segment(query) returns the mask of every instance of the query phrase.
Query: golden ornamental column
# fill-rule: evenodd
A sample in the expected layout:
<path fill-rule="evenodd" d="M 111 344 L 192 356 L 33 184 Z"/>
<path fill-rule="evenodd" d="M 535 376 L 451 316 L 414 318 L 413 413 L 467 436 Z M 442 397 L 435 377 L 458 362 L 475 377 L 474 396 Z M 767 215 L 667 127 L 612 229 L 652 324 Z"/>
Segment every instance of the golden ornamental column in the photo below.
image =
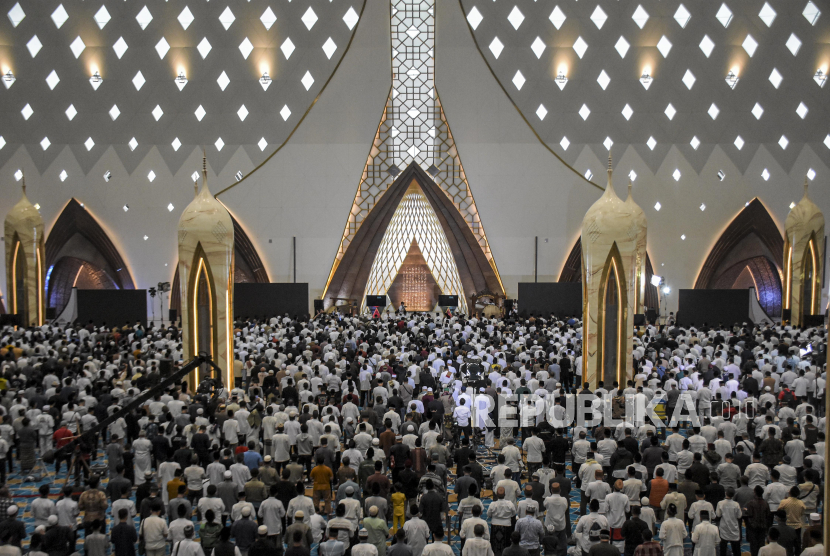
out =
<path fill-rule="evenodd" d="M 632 352 L 633 348 L 633 319 L 637 305 L 642 303 L 637 276 L 640 271 L 644 275 L 647 223 L 643 212 L 630 197 L 625 203 L 616 195 L 612 183 L 611 158 L 609 154 L 608 179 L 606 190 L 598 201 L 593 204 L 584 217 L 582 229 L 583 337 L 583 382 L 588 382 L 593 389 L 600 380 L 609 386 L 616 380 L 622 385 L 633 376 Z"/>
<path fill-rule="evenodd" d="M 791 209 L 785 221 L 784 267 L 784 310 L 790 312 L 789 323 L 795 326 L 804 326 L 805 316 L 821 314 L 821 274 L 823 269 L 825 220 L 821 211 L 808 195 L 808 179 L 805 178 L 803 197 L 796 206 Z"/>
<path fill-rule="evenodd" d="M 6 273 L 7 309 L 11 314 L 17 314 L 21 316 L 20 324 L 24 326 L 41 326 L 45 319 L 45 253 L 44 222 L 36 207 L 26 197 L 25 175 L 22 179 L 22 198 L 11 210 L 6 217 L 4 225 Z"/>
<path fill-rule="evenodd" d="M 209 354 L 222 372 L 221 379 L 226 387 L 233 388 L 233 287 L 234 265 L 234 234 L 231 216 L 225 208 L 209 191 L 207 180 L 206 162 L 203 157 L 203 184 L 192 202 L 185 208 L 178 225 L 178 260 L 184 357 L 186 361 L 201 352 Z M 191 386 L 197 387 L 206 369 L 199 368 L 190 377 Z"/>

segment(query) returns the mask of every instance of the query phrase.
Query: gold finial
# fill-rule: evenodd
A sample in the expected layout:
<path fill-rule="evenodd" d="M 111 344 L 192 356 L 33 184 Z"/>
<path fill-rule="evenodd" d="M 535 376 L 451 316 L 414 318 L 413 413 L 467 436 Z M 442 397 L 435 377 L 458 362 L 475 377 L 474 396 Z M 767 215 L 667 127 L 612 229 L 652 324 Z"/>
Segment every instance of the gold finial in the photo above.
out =
<path fill-rule="evenodd" d="M 205 180 L 207 179 L 206 160 L 206 152 L 204 148 L 203 149 L 203 176 Z"/>
<path fill-rule="evenodd" d="M 22 191 L 24 198 L 26 195 L 26 189 L 25 174 L 23 170 L 21 170 L 21 178 L 22 186 L 21 184 Z"/>
<path fill-rule="evenodd" d="M 194 179 L 194 192 L 195 196 L 198 196 L 198 179 Z"/>
<path fill-rule="evenodd" d="M 628 192 L 629 196 L 631 196 L 632 188 L 632 181 L 629 175 L 628 186 Z"/>
<path fill-rule="evenodd" d="M 806 176 L 805 175 L 804 188 L 804 196 L 807 197 L 808 195 L 809 178 Z"/>
<path fill-rule="evenodd" d="M 610 149 L 609 148 L 608 165 L 608 171 L 611 172 L 612 170 L 612 158 Z"/>

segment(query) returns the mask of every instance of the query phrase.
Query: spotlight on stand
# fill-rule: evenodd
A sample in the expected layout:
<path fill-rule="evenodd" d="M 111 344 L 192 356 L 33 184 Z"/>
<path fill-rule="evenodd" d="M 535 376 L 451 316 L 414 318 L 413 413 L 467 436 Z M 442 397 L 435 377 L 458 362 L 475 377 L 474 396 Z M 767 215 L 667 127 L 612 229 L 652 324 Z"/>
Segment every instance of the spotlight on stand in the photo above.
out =
<path fill-rule="evenodd" d="M 669 286 L 668 287 L 667 285 L 663 287 L 662 292 L 667 295 L 670 294 L 671 290 Z"/>
<path fill-rule="evenodd" d="M 651 284 L 656 287 L 660 286 L 663 280 L 664 279 L 660 276 L 656 275 L 652 275 L 651 280 Z"/>

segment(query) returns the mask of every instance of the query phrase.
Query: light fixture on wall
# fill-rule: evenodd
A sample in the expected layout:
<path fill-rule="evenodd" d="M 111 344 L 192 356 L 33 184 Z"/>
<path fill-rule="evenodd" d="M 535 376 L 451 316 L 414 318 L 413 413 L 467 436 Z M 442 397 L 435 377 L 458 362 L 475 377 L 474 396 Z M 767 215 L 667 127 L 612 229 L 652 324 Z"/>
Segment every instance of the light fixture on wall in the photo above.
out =
<path fill-rule="evenodd" d="M 671 288 L 667 285 L 662 288 L 662 292 L 667 295 L 670 294 L 671 290 Z"/>
<path fill-rule="evenodd" d="M 645 89 L 648 90 L 653 80 L 650 74 L 650 68 L 647 66 L 644 70 L 639 80 Z"/>
<path fill-rule="evenodd" d="M 184 69 L 180 68 L 177 76 L 174 80 L 177 86 L 180 91 L 187 85 L 188 81 Z"/>
<path fill-rule="evenodd" d="M 827 77 L 826 73 L 821 69 L 818 69 L 814 77 L 815 82 L 822 88 L 824 87 Z"/>
<path fill-rule="evenodd" d="M 93 73 L 89 81 L 93 89 L 97 90 L 103 81 L 103 79 L 99 72 L 100 71 L 95 67 Z"/>
<path fill-rule="evenodd" d="M 267 89 L 270 85 L 272 81 L 272 79 L 270 76 L 268 71 L 263 71 L 262 75 L 259 81 L 263 89 L 264 90 L 268 90 Z"/>
<path fill-rule="evenodd" d="M 662 282 L 663 278 L 662 276 L 654 275 L 652 275 L 651 280 L 651 284 L 656 287 L 660 286 Z"/>
<path fill-rule="evenodd" d="M 554 80 L 560 89 L 563 90 L 569 80 L 562 69 L 560 69 L 558 75 Z"/>
<path fill-rule="evenodd" d="M 733 67 L 728 73 L 725 79 L 726 83 L 731 89 L 735 89 L 736 86 L 739 80 L 737 73 Z"/>
<path fill-rule="evenodd" d="M 11 70 L 9 68 L 3 76 L 3 83 L 8 90 L 13 84 L 16 80 L 16 78 Z"/>

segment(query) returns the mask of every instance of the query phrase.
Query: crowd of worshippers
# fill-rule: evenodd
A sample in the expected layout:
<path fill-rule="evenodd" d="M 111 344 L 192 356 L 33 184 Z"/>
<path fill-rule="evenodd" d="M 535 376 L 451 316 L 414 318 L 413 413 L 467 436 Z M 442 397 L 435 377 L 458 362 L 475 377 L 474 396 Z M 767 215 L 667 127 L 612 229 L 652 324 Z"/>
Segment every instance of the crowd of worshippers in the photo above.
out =
<path fill-rule="evenodd" d="M 138 409 L 119 416 L 98 434 L 84 434 L 163 379 L 163 365 L 183 366 L 180 332 L 174 327 L 5 328 L 0 333 L 0 474 L 28 475 L 38 464 L 38 455 L 59 449 L 53 472 L 69 483 L 58 493 L 47 484 L 31 502 L 13 498 L 5 485 L 0 492 L 0 556 L 17 556 L 25 539 L 35 556 L 69 556 L 81 542 L 88 556 L 116 555 L 183 556 L 308 556 L 313 547 L 319 556 L 450 556 L 450 539 L 457 533 L 462 556 L 611 556 L 681 556 L 689 536 L 697 555 L 739 553 L 744 537 L 753 556 L 823 554 L 820 504 L 824 490 L 826 341 L 824 329 L 781 327 L 638 327 L 632 363 L 634 378 L 625 384 L 582 384 L 582 327 L 578 319 L 530 318 L 483 319 L 413 313 L 386 314 L 374 319 L 328 314 L 309 319 L 276 318 L 235 323 L 233 384 L 191 389 L 187 381 L 154 395 Z M 557 425 L 572 397 L 586 392 L 647 403 L 660 399 L 668 416 L 690 402 L 697 420 L 666 430 L 639 418 L 612 426 Z M 27 527 L 19 515 L 25 501 L 35 522 Z M 456 494 L 457 509 L 450 513 L 449 494 Z M 571 518 L 572 499 L 579 507 L 577 520 Z"/>

